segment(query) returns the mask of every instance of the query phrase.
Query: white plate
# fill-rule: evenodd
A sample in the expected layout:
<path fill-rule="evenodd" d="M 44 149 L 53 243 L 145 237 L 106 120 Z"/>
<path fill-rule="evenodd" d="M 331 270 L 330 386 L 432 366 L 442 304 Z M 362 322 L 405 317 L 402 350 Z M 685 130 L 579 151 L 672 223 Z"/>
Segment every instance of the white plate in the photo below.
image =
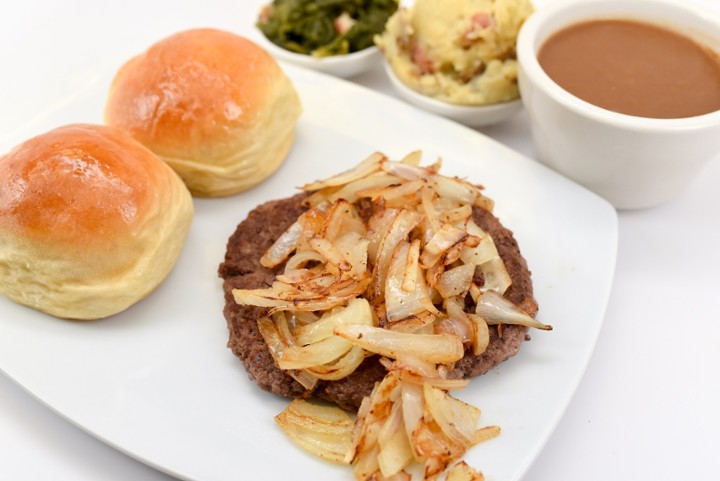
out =
<path fill-rule="evenodd" d="M 224 255 L 226 239 L 251 208 L 266 200 L 290 195 L 293 186 L 346 169 L 377 149 L 395 158 L 415 149 L 424 149 L 428 162 L 440 154 L 444 160 L 443 172 L 483 183 L 497 203 L 496 214 L 514 231 L 532 270 L 542 320 L 555 326 L 553 332 L 534 332 L 519 354 L 457 394 L 482 408 L 481 424 L 499 424 L 504 431 L 500 437 L 471 449 L 466 459 L 492 480 L 516 480 L 521 477 L 549 437 L 576 389 L 593 349 L 603 319 L 615 266 L 617 217 L 609 203 L 542 166 L 465 127 L 336 78 L 284 65 L 301 94 L 304 110 L 290 157 L 276 174 L 255 190 L 231 198 L 196 200 L 196 216 L 178 264 L 166 282 L 148 298 L 118 316 L 95 322 L 70 322 L 56 319 L 0 298 L 0 369 L 57 413 L 116 448 L 163 471 L 187 480 L 226 481 L 242 479 L 267 480 L 291 479 L 336 480 L 352 478 L 348 469 L 315 459 L 296 448 L 274 424 L 273 418 L 288 402 L 260 390 L 247 377 L 239 361 L 226 349 L 227 332 L 223 315 L 223 294 L 216 270 Z M 12 143 L 69 121 L 99 121 L 109 76 L 104 75 L 60 109 L 43 116 L 15 133 Z"/>

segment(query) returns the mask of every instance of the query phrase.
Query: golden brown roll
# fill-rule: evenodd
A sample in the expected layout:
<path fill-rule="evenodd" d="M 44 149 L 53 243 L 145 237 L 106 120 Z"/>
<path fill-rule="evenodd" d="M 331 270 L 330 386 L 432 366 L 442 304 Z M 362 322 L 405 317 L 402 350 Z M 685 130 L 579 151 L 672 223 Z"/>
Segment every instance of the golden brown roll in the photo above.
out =
<path fill-rule="evenodd" d="M 0 292 L 15 301 L 58 317 L 74 319 L 96 319 L 118 313 L 146 296 L 163 281 L 177 261 L 193 216 L 192 197 L 180 178 L 159 158 L 124 132 L 107 126 L 76 124 L 58 128 L 24 142 L 0 158 Z"/>
<path fill-rule="evenodd" d="M 301 111 L 300 101 L 293 85 L 272 57 L 260 47 L 246 38 L 227 32 L 210 29 L 196 29 L 175 34 L 153 45 L 145 52 L 127 62 L 118 72 L 111 86 L 105 110 L 105 123 L 124 129 L 168 163 L 183 179 L 194 195 L 208 197 L 226 196 L 248 189 L 270 176 L 284 161 L 293 142 L 296 124 Z"/>

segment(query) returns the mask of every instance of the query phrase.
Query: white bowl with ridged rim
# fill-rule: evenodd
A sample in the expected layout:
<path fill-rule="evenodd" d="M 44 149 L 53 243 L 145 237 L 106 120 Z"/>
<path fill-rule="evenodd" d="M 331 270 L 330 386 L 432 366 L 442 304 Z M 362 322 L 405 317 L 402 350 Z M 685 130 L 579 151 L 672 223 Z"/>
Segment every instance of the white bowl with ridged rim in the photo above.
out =
<path fill-rule="evenodd" d="M 389 63 L 385 60 L 384 67 L 389 79 L 399 96 L 408 102 L 422 109 L 453 120 L 471 127 L 482 127 L 502 122 L 509 119 L 522 110 L 523 105 L 520 99 L 502 103 L 480 106 L 459 105 L 446 102 L 424 95 L 412 89 L 403 83 L 396 75 Z"/>
<path fill-rule="evenodd" d="M 278 60 L 287 62 L 302 67 L 314 70 L 342 78 L 349 78 L 360 74 L 368 70 L 380 60 L 381 55 L 378 48 L 374 46 L 353 53 L 323 57 L 314 57 L 310 55 L 301 54 L 289 51 L 275 44 L 261 34 L 259 44 L 264 48 L 274 57 Z"/>

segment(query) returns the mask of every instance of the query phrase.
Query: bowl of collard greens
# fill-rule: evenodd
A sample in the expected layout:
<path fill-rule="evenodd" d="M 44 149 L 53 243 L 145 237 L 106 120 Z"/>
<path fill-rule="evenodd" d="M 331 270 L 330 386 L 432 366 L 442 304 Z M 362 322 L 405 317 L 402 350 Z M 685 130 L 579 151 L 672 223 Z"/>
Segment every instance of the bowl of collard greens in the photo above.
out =
<path fill-rule="evenodd" d="M 268 51 L 279 59 L 339 76 L 348 77 L 362 72 L 379 59 L 380 55 L 373 41 L 373 36 L 382 32 L 388 19 L 398 9 L 398 0 L 274 0 L 271 4 L 267 5 L 261 10 L 256 26 L 263 33 Z"/>

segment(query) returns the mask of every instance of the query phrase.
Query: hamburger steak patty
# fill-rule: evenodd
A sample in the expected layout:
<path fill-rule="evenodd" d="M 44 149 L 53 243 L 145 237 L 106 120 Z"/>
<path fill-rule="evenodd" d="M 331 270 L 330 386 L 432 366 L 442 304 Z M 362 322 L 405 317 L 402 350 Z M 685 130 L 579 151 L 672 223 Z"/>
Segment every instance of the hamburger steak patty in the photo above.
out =
<path fill-rule="evenodd" d="M 219 266 L 219 276 L 224 279 L 225 304 L 224 313 L 229 331 L 228 347 L 239 357 L 250 377 L 263 389 L 283 396 L 304 398 L 313 395 L 332 402 L 347 410 L 356 411 L 364 397 L 370 393 L 375 383 L 383 379 L 386 371 L 375 356 L 368 357 L 353 374 L 339 381 L 320 381 L 313 392 L 309 391 L 277 367 L 258 329 L 256 320 L 267 313 L 267 309 L 253 306 L 238 305 L 233 298 L 233 289 L 252 289 L 269 287 L 283 266 L 273 270 L 263 267 L 259 261 L 262 255 L 305 209 L 301 203 L 307 194 L 301 193 L 292 197 L 265 203 L 252 210 L 229 239 L 224 262 Z M 491 235 L 512 279 L 512 284 L 504 296 L 533 316 L 537 311 L 537 304 L 533 296 L 530 272 L 511 231 L 502 226 L 493 213 L 474 207 L 473 219 L 480 227 Z M 485 352 L 477 356 L 468 351 L 450 373 L 452 377 L 478 376 L 517 353 L 522 342 L 528 338 L 526 326 L 504 325 L 500 336 L 495 328 L 490 328 L 490 342 Z"/>

